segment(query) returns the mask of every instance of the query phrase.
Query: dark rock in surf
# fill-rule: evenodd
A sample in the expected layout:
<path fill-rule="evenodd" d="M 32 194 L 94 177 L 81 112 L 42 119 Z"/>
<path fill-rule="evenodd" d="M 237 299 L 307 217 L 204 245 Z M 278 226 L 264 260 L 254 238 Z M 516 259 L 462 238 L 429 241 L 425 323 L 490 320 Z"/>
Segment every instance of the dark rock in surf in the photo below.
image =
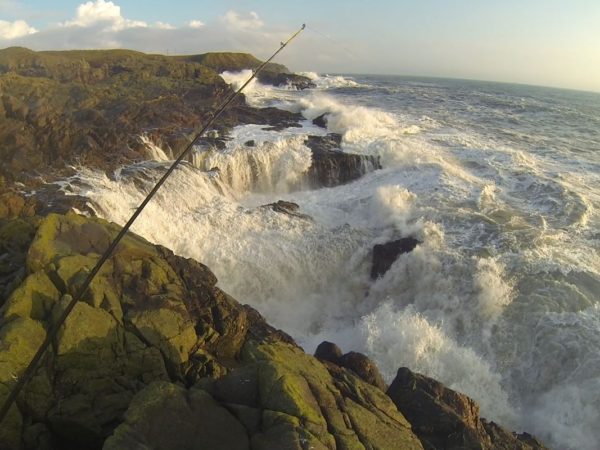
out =
<path fill-rule="evenodd" d="M 312 123 L 317 126 L 326 129 L 327 127 L 327 115 L 326 113 L 319 116 L 312 120 Z"/>
<path fill-rule="evenodd" d="M 256 145 L 255 140 L 249 140 L 247 141 L 246 141 L 244 145 L 248 147 L 255 147 Z"/>
<path fill-rule="evenodd" d="M 411 252 L 421 242 L 409 236 L 408 238 L 403 238 L 383 244 L 378 244 L 373 247 L 373 255 L 371 275 L 371 279 L 375 280 L 385 274 L 400 255 Z"/>
<path fill-rule="evenodd" d="M 271 85 L 278 87 L 283 87 L 290 86 L 298 90 L 302 90 L 316 87 L 315 83 L 307 77 L 300 75 L 289 73 L 262 72 L 257 76 L 259 83 Z"/>
<path fill-rule="evenodd" d="M 527 434 L 519 435 L 510 432 L 492 422 L 488 422 L 479 417 L 479 406 L 470 397 L 447 388 L 435 380 L 413 372 L 406 368 L 400 368 L 387 393 L 394 403 L 410 422 L 425 449 L 431 450 L 496 449 L 541 450 L 545 448 L 539 441 Z"/>
<path fill-rule="evenodd" d="M 306 176 L 310 187 L 331 187 L 351 182 L 361 177 L 367 173 L 381 168 L 379 157 L 367 155 L 361 155 L 346 153 L 340 149 L 341 137 L 339 134 L 329 134 L 325 136 L 309 136 L 305 144 L 312 150 L 312 163 Z"/>
<path fill-rule="evenodd" d="M 303 214 L 299 212 L 299 205 L 295 203 L 281 200 L 277 201 L 277 202 L 261 206 L 261 208 L 267 208 L 271 209 L 276 212 L 288 215 L 294 217 L 304 219 L 313 220 L 309 215 Z"/>

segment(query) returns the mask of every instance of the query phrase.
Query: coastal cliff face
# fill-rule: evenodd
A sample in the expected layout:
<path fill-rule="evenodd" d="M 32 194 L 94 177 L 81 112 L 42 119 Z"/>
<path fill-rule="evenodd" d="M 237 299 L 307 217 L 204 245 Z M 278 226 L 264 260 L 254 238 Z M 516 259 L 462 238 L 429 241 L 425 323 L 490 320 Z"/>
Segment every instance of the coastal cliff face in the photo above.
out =
<path fill-rule="evenodd" d="M 218 74 L 224 70 L 239 70 L 256 66 L 261 63 L 249 54 L 212 54 L 181 57 L 150 55 L 128 50 L 40 52 L 14 47 L 0 51 L 0 175 L 5 183 L 19 181 L 32 186 L 39 177 L 47 179 L 67 172 L 69 164 L 111 170 L 124 163 L 148 158 L 148 153 L 138 137 L 143 133 L 176 154 L 188 144 L 195 128 L 206 120 L 208 113 L 231 93 L 231 89 Z M 277 125 L 296 123 L 301 116 L 272 108 L 256 109 L 246 106 L 242 95 L 215 124 L 217 128 L 246 123 Z M 290 75 L 284 66 L 270 65 L 265 75 L 274 81 L 308 83 L 307 79 Z"/>
<path fill-rule="evenodd" d="M 0 449 L 246 449 L 250 450 L 309 449 L 543 449 L 543 445 L 527 434 L 517 435 L 480 418 L 477 405 L 465 395 L 449 390 L 436 381 L 402 368 L 388 389 L 374 363 L 361 353 L 343 353 L 332 344 L 324 344 L 315 356 L 307 355 L 286 333 L 269 325 L 256 310 L 235 300 L 217 286 L 217 279 L 208 267 L 129 233 L 108 261 L 81 302 L 76 305 L 33 377 L 0 426 Z M 249 55 L 223 54 L 170 57 L 127 51 L 35 52 L 19 47 L 0 51 L 0 403 L 4 400 L 44 339 L 48 330 L 120 227 L 100 219 L 73 214 L 48 214 L 48 192 L 23 197 L 14 191 L 37 188 L 70 172 L 70 164 L 109 171 L 128 161 L 147 159 L 147 150 L 137 137 L 144 133 L 175 153 L 187 144 L 194 127 L 231 91 L 217 72 L 257 67 L 260 62 Z M 376 158 L 367 160 L 339 151 L 339 135 L 309 139 L 314 161 L 308 175 L 313 186 L 331 186 L 353 180 L 380 166 Z M 246 122 L 278 127 L 296 124 L 302 117 L 272 108 L 249 108 L 241 98 L 216 126 L 222 130 Z M 292 83 L 302 88 L 310 85 L 279 65 L 271 65 L 261 80 L 267 84 Z M 266 206 L 297 215 L 292 203 L 280 202 Z"/>

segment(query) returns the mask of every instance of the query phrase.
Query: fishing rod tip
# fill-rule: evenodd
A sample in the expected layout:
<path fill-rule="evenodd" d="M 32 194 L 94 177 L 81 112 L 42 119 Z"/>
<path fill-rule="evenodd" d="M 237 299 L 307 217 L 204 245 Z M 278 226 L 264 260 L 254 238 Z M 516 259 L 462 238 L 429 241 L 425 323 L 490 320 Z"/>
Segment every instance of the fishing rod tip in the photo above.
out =
<path fill-rule="evenodd" d="M 306 28 L 306 24 L 304 23 L 303 22 L 301 29 L 305 29 Z"/>

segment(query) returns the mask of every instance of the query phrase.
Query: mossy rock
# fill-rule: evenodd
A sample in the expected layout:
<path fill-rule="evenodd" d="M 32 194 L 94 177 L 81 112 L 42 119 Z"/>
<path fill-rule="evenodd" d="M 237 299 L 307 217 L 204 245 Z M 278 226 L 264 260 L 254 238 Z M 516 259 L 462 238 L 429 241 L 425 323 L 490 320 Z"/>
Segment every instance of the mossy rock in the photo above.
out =
<path fill-rule="evenodd" d="M 3 404 L 11 389 L 22 372 L 28 364 L 45 338 L 46 334 L 40 323 L 26 317 L 14 317 L 7 323 L 2 324 L 0 331 L 0 404 Z M 9 411 L 0 428 L 0 448 L 9 450 L 20 449 L 21 434 L 23 421 L 20 412 L 14 404 Z"/>
<path fill-rule="evenodd" d="M 103 450 L 120 450 L 126 448 L 145 450 L 193 450 L 200 449 L 223 450 L 250 450 L 246 429 L 232 414 L 214 400 L 207 392 L 195 389 L 189 390 L 173 384 L 164 382 L 155 382 L 136 395 L 124 417 L 124 421 L 106 441 Z"/>
<path fill-rule="evenodd" d="M 13 316 L 33 319 L 37 321 L 44 321 L 50 313 L 54 305 L 60 299 L 60 293 L 47 275 L 42 272 L 35 272 L 27 277 L 24 281 L 11 295 L 5 303 L 1 311 L 2 316 L 5 320 L 9 320 Z"/>
<path fill-rule="evenodd" d="M 413 433 L 409 424 L 386 395 L 379 389 L 365 382 L 347 369 L 330 367 L 292 345 L 283 342 L 259 343 L 248 341 L 245 346 L 242 356 L 245 366 L 216 381 L 210 388 L 217 399 L 231 403 L 242 404 L 261 409 L 263 413 L 260 431 L 252 436 L 253 449 L 284 448 L 303 448 L 307 445 L 317 448 L 357 450 L 362 449 L 422 449 L 421 443 Z"/>

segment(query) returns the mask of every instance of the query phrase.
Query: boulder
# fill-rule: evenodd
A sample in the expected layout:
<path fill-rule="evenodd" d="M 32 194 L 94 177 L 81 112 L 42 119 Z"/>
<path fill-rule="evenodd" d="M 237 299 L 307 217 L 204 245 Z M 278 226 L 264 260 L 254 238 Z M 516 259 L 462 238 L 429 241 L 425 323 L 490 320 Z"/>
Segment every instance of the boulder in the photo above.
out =
<path fill-rule="evenodd" d="M 261 206 L 261 208 L 268 208 L 276 212 L 288 215 L 289 216 L 309 220 L 313 220 L 310 216 L 298 212 L 300 208 L 298 204 L 292 202 L 280 200 L 277 202 Z"/>
<path fill-rule="evenodd" d="M 358 375 L 361 379 L 385 392 L 387 388 L 387 386 L 382 377 L 376 364 L 364 354 L 357 352 L 348 352 L 339 359 L 339 365 L 351 370 Z"/>
<path fill-rule="evenodd" d="M 318 345 L 315 352 L 315 357 L 321 360 L 330 362 L 339 366 L 339 362 L 343 354 L 340 348 L 334 343 L 326 341 L 324 341 Z"/>
<path fill-rule="evenodd" d="M 371 279 L 375 280 L 376 279 L 383 276 L 390 268 L 400 255 L 411 252 L 421 242 L 411 237 L 407 237 L 388 242 L 384 244 L 376 244 L 373 249 L 373 254 L 371 274 Z"/>
<path fill-rule="evenodd" d="M 306 176 L 308 183 L 311 187 L 330 187 L 335 186 L 353 181 L 372 171 L 381 169 L 380 161 L 378 156 L 352 154 L 344 152 L 340 149 L 341 141 L 341 136 L 337 134 L 329 134 L 325 136 L 309 136 L 305 144 L 312 150 L 312 163 Z"/>
<path fill-rule="evenodd" d="M 408 368 L 400 368 L 387 393 L 399 410 L 409 420 L 425 449 L 440 450 L 478 449 L 485 450 L 515 449 L 519 450 L 546 449 L 539 441 L 512 433 L 491 422 L 487 422 L 479 417 L 479 406 L 467 396 L 447 388 L 437 381 L 422 375 L 411 372 Z"/>
<path fill-rule="evenodd" d="M 312 123 L 317 126 L 322 128 L 327 129 L 327 115 L 328 114 L 324 113 L 312 120 Z"/>
<path fill-rule="evenodd" d="M 350 370 L 358 376 L 364 381 L 380 389 L 385 392 L 388 388 L 382 377 L 376 364 L 365 355 L 361 353 L 351 351 L 343 355 L 340 348 L 335 344 L 330 342 L 324 341 L 317 348 L 315 352 L 315 357 L 322 360 Z"/>

